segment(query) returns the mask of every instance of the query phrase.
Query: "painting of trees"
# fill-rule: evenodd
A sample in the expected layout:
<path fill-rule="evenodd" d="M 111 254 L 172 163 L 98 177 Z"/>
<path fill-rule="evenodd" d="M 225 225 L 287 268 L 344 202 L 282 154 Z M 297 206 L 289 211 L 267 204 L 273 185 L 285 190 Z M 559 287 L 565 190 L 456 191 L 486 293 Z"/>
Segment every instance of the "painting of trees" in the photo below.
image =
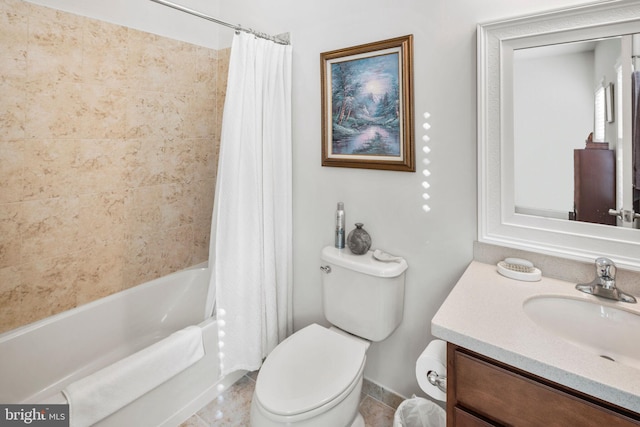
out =
<path fill-rule="evenodd" d="M 322 166 L 331 166 L 380 169 L 415 172 L 415 151 L 413 121 L 413 35 L 409 35 L 321 53 L 322 127 Z"/>
<path fill-rule="evenodd" d="M 400 102 L 398 52 L 368 57 L 333 63 L 331 69 L 332 95 L 332 136 L 333 152 L 347 154 L 398 155 L 400 150 L 399 130 Z"/>

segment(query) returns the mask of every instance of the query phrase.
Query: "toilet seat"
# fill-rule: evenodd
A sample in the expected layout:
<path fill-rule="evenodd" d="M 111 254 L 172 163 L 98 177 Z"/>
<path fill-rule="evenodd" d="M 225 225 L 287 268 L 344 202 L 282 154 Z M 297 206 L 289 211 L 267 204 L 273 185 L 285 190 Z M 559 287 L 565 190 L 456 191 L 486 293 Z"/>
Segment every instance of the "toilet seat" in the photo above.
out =
<path fill-rule="evenodd" d="M 278 345 L 266 359 L 261 369 L 256 383 L 255 396 L 264 409 L 275 415 L 291 416 L 311 411 L 332 402 L 351 389 L 352 384 L 358 381 L 364 367 L 366 350 L 365 343 L 337 333 L 315 323 L 295 333 Z"/>

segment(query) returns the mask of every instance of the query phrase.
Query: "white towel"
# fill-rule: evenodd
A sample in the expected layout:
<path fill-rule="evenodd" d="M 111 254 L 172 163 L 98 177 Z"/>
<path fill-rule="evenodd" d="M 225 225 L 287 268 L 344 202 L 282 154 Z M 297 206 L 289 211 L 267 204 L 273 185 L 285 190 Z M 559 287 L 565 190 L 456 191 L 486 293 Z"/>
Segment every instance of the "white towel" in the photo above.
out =
<path fill-rule="evenodd" d="M 203 357 L 204 351 L 201 328 L 197 326 L 189 326 L 150 346 L 67 386 L 63 393 L 70 404 L 70 426 L 75 427 L 89 426 L 104 418 L 171 378 Z"/>

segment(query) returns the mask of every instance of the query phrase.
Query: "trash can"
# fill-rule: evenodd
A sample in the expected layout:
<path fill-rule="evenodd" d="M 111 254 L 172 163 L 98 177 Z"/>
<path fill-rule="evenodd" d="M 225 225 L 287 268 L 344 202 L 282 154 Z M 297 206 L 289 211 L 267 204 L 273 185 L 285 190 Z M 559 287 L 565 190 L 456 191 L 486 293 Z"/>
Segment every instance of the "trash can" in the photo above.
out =
<path fill-rule="evenodd" d="M 411 399 L 407 399 L 400 404 L 395 413 L 394 418 L 393 427 L 446 427 L 446 411 L 431 401 L 414 395 Z"/>

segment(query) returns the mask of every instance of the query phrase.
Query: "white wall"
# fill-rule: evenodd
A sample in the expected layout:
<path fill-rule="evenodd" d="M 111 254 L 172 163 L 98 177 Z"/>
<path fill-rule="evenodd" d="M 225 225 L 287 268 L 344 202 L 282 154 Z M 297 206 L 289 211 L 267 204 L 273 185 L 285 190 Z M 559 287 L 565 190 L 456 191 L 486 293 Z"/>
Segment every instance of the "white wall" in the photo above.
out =
<path fill-rule="evenodd" d="M 336 202 L 344 201 L 349 227 L 356 221 L 363 222 L 373 238 L 373 246 L 405 257 L 408 262 L 404 319 L 398 330 L 384 342 L 373 344 L 368 354 L 366 377 L 406 396 L 420 392 L 415 379 L 415 360 L 431 338 L 429 321 L 472 258 L 472 243 L 476 236 L 476 29 L 478 23 L 585 2 L 565 0 L 487 0 L 480 2 L 469 0 L 420 1 L 416 0 L 326 0 L 322 2 L 236 0 L 221 3 L 221 16 L 270 33 L 290 32 L 293 41 L 294 245 L 294 321 L 298 329 L 312 322 L 323 322 L 321 302 L 320 248 L 333 242 L 333 218 Z M 321 167 L 320 53 L 406 34 L 414 34 L 414 64 L 417 160 L 418 172 L 408 173 Z M 422 211 L 422 159 L 430 159 L 429 214 Z M 431 153 L 427 156 L 421 152 L 423 112 L 431 113 L 429 132 Z"/>
<path fill-rule="evenodd" d="M 589 133 L 593 131 L 594 105 L 594 51 L 519 59 L 516 53 L 514 64 L 514 134 L 515 142 L 514 163 L 515 205 L 519 207 L 534 208 L 563 214 L 566 220 L 568 212 L 573 210 L 574 194 L 574 149 L 583 149 Z"/>
<path fill-rule="evenodd" d="M 320 2 L 292 0 L 235 0 L 220 3 L 218 16 L 222 19 L 273 34 L 290 31 L 294 47 L 293 63 L 294 255 L 294 305 L 295 327 L 300 328 L 312 322 L 323 322 L 320 288 L 319 254 L 322 247 L 333 243 L 333 216 L 337 201 L 345 202 L 348 225 L 360 220 L 372 235 L 374 247 L 406 257 L 408 265 L 404 320 L 399 329 L 385 342 L 373 344 L 368 354 L 366 377 L 406 396 L 420 392 L 414 374 L 416 358 L 431 338 L 429 321 L 472 258 L 472 243 L 476 236 L 476 24 L 483 22 L 586 2 L 582 0 L 437 0 L 327 0 Z M 320 53 L 336 49 L 398 36 L 414 33 L 416 138 L 418 173 L 407 173 L 320 167 Z M 204 37 L 196 18 L 188 20 L 178 12 L 151 12 L 144 0 L 108 2 L 73 0 L 38 0 L 82 14 L 121 22 L 132 27 L 149 30 L 201 45 L 208 31 L 216 31 L 214 24 L 207 23 Z M 422 159 L 430 159 L 429 214 L 422 210 Z M 431 112 L 429 136 L 432 150 L 427 157 L 421 151 L 423 112 Z M 206 12 L 206 0 L 199 0 L 202 11 Z M 113 8 L 123 12 L 114 17 Z M 229 33 L 220 31 L 222 39 Z"/>

